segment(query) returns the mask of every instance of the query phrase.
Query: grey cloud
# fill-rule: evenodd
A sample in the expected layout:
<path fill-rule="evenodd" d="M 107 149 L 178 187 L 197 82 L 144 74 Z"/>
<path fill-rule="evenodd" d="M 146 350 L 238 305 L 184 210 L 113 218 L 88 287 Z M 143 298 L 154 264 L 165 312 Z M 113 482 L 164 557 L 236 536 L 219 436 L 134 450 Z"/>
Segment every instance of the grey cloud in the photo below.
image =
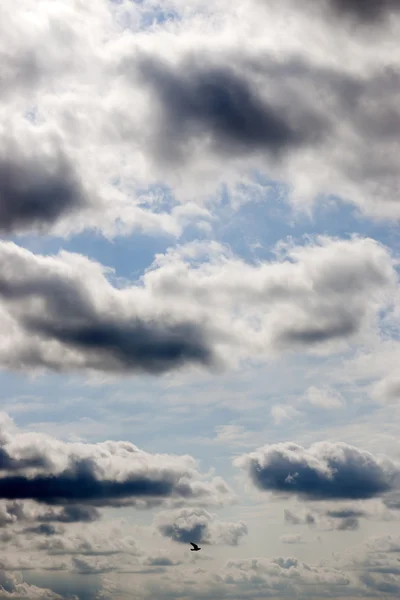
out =
<path fill-rule="evenodd" d="M 338 510 L 331 510 L 326 513 L 329 517 L 337 519 L 346 519 L 357 518 L 361 517 L 366 516 L 367 512 L 359 510 L 344 509 Z"/>
<path fill-rule="evenodd" d="M 160 534 L 179 543 L 189 544 L 190 542 L 208 544 L 223 544 L 233 546 L 237 546 L 242 536 L 247 535 L 247 525 L 243 522 L 228 522 L 217 519 L 217 517 L 204 510 L 196 509 L 183 509 L 179 511 L 171 513 L 162 513 L 158 515 L 155 521 L 156 527 Z"/>
<path fill-rule="evenodd" d="M 201 329 L 193 323 L 166 324 L 151 322 L 144 322 L 134 318 L 128 322 L 108 321 L 104 319 L 100 322 L 94 322 L 90 325 L 83 323 L 79 325 L 48 323 L 44 320 L 35 319 L 25 319 L 24 324 L 27 330 L 51 340 L 56 340 L 69 347 L 88 353 L 95 353 L 105 358 L 104 365 L 109 365 L 110 370 L 132 372 L 143 372 L 153 374 L 160 374 L 180 367 L 190 363 L 208 365 L 212 363 L 212 354 Z M 25 355 L 25 361 L 35 363 L 37 359 L 36 355 L 31 356 Z"/>
<path fill-rule="evenodd" d="M 388 508 L 394 510 L 400 510 L 400 492 L 399 492 L 391 494 L 387 495 L 388 496 L 384 498 L 384 503 L 387 507 Z"/>
<path fill-rule="evenodd" d="M 332 8 L 338 15 L 348 17 L 355 17 L 359 22 L 366 23 L 371 23 L 382 22 L 383 18 L 389 14 L 400 9 L 400 4 L 399 0 L 327 0 Z"/>
<path fill-rule="evenodd" d="M 261 96 L 255 85 L 244 75 L 227 65 L 200 65 L 196 59 L 187 59 L 177 66 L 173 67 L 157 58 L 142 57 L 138 64 L 143 81 L 155 94 L 163 111 L 156 135 L 156 145 L 164 160 L 170 159 L 176 149 L 180 159 L 193 139 L 204 139 L 211 138 L 213 149 L 226 155 L 263 150 L 279 156 L 285 150 L 305 145 L 319 137 L 324 125 L 315 115 L 295 122 L 279 104 L 271 105 Z"/>
<path fill-rule="evenodd" d="M 292 545 L 301 544 L 305 543 L 301 535 L 293 535 L 289 534 L 291 535 L 285 535 L 280 538 L 281 543 Z"/>
<path fill-rule="evenodd" d="M 235 464 L 246 471 L 257 488 L 275 493 L 283 493 L 289 496 L 297 496 L 304 499 L 320 500 L 365 499 L 381 496 L 390 491 L 396 489 L 400 482 L 398 466 L 389 460 L 380 460 L 369 453 L 344 443 L 333 443 L 325 442 L 317 443 L 307 449 L 290 442 L 266 446 L 235 460 Z"/>
<path fill-rule="evenodd" d="M 0 156 L 0 232 L 5 233 L 19 233 L 34 229 L 42 232 L 48 227 L 64 216 L 83 207 L 85 200 L 83 188 L 79 181 L 69 160 L 60 152 L 55 151 L 52 156 L 24 156 L 20 153 L 15 153 L 8 151 L 6 155 Z"/>
<path fill-rule="evenodd" d="M 43 523 L 35 527 L 32 527 L 24 529 L 23 533 L 30 533 L 39 535 L 50 536 L 62 533 L 63 530 L 54 526 L 54 525 L 46 523 Z"/>
<path fill-rule="evenodd" d="M 10 456 L 13 451 L 23 454 L 31 453 L 43 457 L 46 468 L 39 466 L 29 472 L 17 466 L 4 471 L 0 480 L 0 498 L 11 500 L 32 500 L 50 505 L 85 504 L 92 506 L 117 506 L 121 504 L 133 505 L 137 502 L 142 502 L 146 506 L 148 500 L 159 504 L 168 499 L 186 502 L 192 501 L 210 503 L 228 498 L 230 494 L 228 486 L 218 477 L 209 482 L 200 481 L 200 474 L 196 471 L 194 460 L 187 456 L 152 455 L 140 450 L 129 442 L 105 442 L 93 445 L 60 442 L 52 438 L 36 436 L 32 438 L 29 434 L 20 433 L 10 434 L 9 440 L 6 436 L 3 445 Z M 82 521 L 83 511 L 75 508 L 69 509 L 64 508 L 56 519 L 60 522 Z M 87 511 L 85 517 L 88 522 L 96 518 L 97 513 Z M 45 522 L 53 520 L 53 515 L 45 514 L 42 518 Z M 58 451 L 55 455 L 54 448 Z"/>
<path fill-rule="evenodd" d="M 307 514 L 303 515 L 294 514 L 291 510 L 285 509 L 284 512 L 284 518 L 285 522 L 295 525 L 305 524 L 310 526 L 315 524 L 316 520 L 315 516 L 309 512 Z"/>
<path fill-rule="evenodd" d="M 358 341 L 374 324 L 378 310 L 391 308 L 391 294 L 398 281 L 392 258 L 386 249 L 371 239 L 333 240 L 321 237 L 312 244 L 288 248 L 283 258 L 253 266 L 227 254 L 223 247 L 198 243 L 189 246 L 189 252 L 206 252 L 210 255 L 206 266 L 193 267 L 184 247 L 158 257 L 150 270 L 138 281 L 119 289 L 113 285 L 102 266 L 78 254 L 63 252 L 56 256 L 39 256 L 8 242 L 0 243 L 0 308 L 3 314 L 0 329 L 4 342 L 0 349 L 0 364 L 11 369 L 49 369 L 60 372 L 66 371 L 93 370 L 115 373 L 143 373 L 158 374 L 195 365 L 217 371 L 236 354 L 237 360 L 255 353 L 315 348 Z"/>
<path fill-rule="evenodd" d="M 84 281 L 79 270 L 79 264 L 67 266 L 67 271 L 63 270 L 62 260 L 42 258 L 37 262 L 34 256 L 12 244 L 5 244 L 0 249 L 0 265 L 14 261 L 15 272 L 3 270 L 0 276 L 0 296 L 9 306 L 29 340 L 22 346 L 13 366 L 36 367 L 48 367 L 60 371 L 74 366 L 68 364 L 67 353 L 77 369 L 84 368 L 115 372 L 143 372 L 158 374 L 192 364 L 213 366 L 214 356 L 204 330 L 199 323 L 187 321 L 183 315 L 173 321 L 167 314 L 142 317 L 135 313 L 135 297 L 129 298 L 112 287 L 103 275 L 96 274 L 98 267 L 82 259 L 82 267 L 88 269 L 87 276 L 95 276 L 92 286 Z M 33 307 L 38 299 L 46 306 L 44 310 L 23 310 L 18 315 L 18 305 L 28 304 Z M 47 353 L 40 345 L 40 341 L 43 345 L 58 343 L 60 351 Z M 101 307 L 101 297 L 96 297 L 96 285 L 102 288 L 104 303 Z M 120 302 L 114 297 L 120 295 Z M 109 301 L 113 307 L 111 311 Z"/>
<path fill-rule="evenodd" d="M 61 511 L 49 510 L 45 513 L 38 516 L 38 521 L 47 522 L 74 523 L 82 522 L 89 523 L 99 520 L 101 516 L 100 512 L 95 508 L 91 506 L 71 505 L 62 507 Z"/>

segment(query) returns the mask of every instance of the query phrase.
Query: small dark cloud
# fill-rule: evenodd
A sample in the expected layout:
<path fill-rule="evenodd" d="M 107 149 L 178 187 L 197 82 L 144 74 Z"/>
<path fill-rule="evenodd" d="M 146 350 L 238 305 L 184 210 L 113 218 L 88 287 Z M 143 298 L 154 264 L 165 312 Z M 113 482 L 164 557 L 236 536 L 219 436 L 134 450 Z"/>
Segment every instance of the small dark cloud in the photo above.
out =
<path fill-rule="evenodd" d="M 285 522 L 295 525 L 301 525 L 305 524 L 310 526 L 315 525 L 316 521 L 315 516 L 311 513 L 307 513 L 301 516 L 295 514 L 291 511 L 285 508 L 284 513 L 284 518 Z"/>
<path fill-rule="evenodd" d="M 68 160 L 64 156 L 39 158 L 25 157 L 12 153 L 7 156 L 0 157 L 0 231 L 4 233 L 22 232 L 31 229 L 37 229 L 41 231 L 46 227 L 55 223 L 59 218 L 72 211 L 81 207 L 84 201 L 84 196 L 82 188 Z"/>
<path fill-rule="evenodd" d="M 197 543 L 207 543 L 206 537 L 207 531 L 207 524 L 197 523 L 186 527 L 175 524 L 165 524 L 159 526 L 159 530 L 162 535 L 171 539 L 176 542 L 187 544 L 191 542 Z"/>
<path fill-rule="evenodd" d="M 39 525 L 34 527 L 26 528 L 23 533 L 31 533 L 39 535 L 50 536 L 56 535 L 60 533 L 60 529 L 48 523 L 42 523 Z"/>
<path fill-rule="evenodd" d="M 157 524 L 157 529 L 161 535 L 179 543 L 189 544 L 191 542 L 198 544 L 208 544 L 210 543 L 234 546 L 238 545 L 241 537 L 247 534 L 247 525 L 243 522 L 228 522 L 216 519 L 215 515 L 213 515 L 202 509 L 184 509 L 173 513 L 163 513 L 159 515 L 156 520 Z"/>
<path fill-rule="evenodd" d="M 348 518 L 341 519 L 336 527 L 337 531 L 353 531 L 358 529 L 359 527 L 359 521 L 357 518 L 353 517 L 346 517 Z"/>
<path fill-rule="evenodd" d="M 381 463 L 372 455 L 347 444 L 322 442 L 315 444 L 308 450 L 296 444 L 286 443 L 266 446 L 237 460 L 237 464 L 248 472 L 252 481 L 259 489 L 314 500 L 366 499 L 380 496 L 395 488 L 398 483 L 398 473 L 395 466 L 389 461 Z"/>
<path fill-rule="evenodd" d="M 339 339 L 347 339 L 358 332 L 361 326 L 362 320 L 362 315 L 350 312 L 345 315 L 343 310 L 341 315 L 339 310 L 338 314 L 334 315 L 334 319 L 328 320 L 320 325 L 315 325 L 310 322 L 307 326 L 299 326 L 293 325 L 291 329 L 284 329 L 277 337 L 277 344 L 287 346 L 307 346 L 317 344 L 321 344 L 328 341 Z"/>
<path fill-rule="evenodd" d="M 179 562 L 181 561 L 176 561 L 166 556 L 158 556 L 154 557 L 148 557 L 144 562 L 145 565 L 150 566 L 162 567 L 175 566 L 181 563 Z"/>
<path fill-rule="evenodd" d="M 347 509 L 344 509 L 340 510 L 333 510 L 329 511 L 325 514 L 331 518 L 338 519 L 345 519 L 358 518 L 366 516 L 366 514 L 364 511 Z"/>

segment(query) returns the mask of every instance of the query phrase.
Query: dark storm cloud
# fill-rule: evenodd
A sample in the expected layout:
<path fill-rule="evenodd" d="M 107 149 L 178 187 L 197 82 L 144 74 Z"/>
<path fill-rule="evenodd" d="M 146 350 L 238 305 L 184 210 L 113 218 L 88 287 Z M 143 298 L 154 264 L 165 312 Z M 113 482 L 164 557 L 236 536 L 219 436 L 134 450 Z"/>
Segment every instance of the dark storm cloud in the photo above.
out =
<path fill-rule="evenodd" d="M 174 68 L 159 60 L 147 58 L 141 61 L 140 70 L 144 83 L 153 90 L 162 107 L 163 117 L 156 143 L 166 159 L 170 157 L 172 148 L 182 148 L 193 138 L 211 138 L 216 150 L 229 155 L 239 152 L 266 150 L 276 155 L 287 149 L 305 144 L 314 139 L 321 125 L 315 117 L 311 123 L 294 124 L 279 106 L 272 106 L 264 99 L 250 81 L 227 65 L 200 67 L 194 60 L 186 60 L 178 67 Z"/>
<path fill-rule="evenodd" d="M 389 461 L 381 463 L 372 455 L 344 443 L 333 443 L 324 442 L 315 444 L 309 450 L 292 443 L 284 443 L 268 446 L 237 459 L 236 464 L 247 471 L 254 485 L 262 490 L 296 496 L 305 499 L 320 500 L 365 499 L 380 496 L 393 489 L 398 485 L 399 472 L 396 466 Z"/>
<path fill-rule="evenodd" d="M 5 156 L 0 156 L 0 232 L 7 233 L 22 232 L 29 229 L 36 229 L 41 230 L 45 227 L 53 224 L 63 215 L 81 207 L 84 201 L 84 193 L 69 162 L 64 156 L 39 157 L 24 157 L 12 153 Z"/>

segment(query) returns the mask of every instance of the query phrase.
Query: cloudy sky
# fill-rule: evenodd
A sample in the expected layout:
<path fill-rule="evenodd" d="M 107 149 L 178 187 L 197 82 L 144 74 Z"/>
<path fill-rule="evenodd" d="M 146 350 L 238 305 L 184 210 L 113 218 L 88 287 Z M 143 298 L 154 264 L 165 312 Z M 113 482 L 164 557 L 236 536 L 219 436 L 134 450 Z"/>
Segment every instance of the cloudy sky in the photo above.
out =
<path fill-rule="evenodd" d="M 400 274 L 400 1 L 394 0 L 20 0 L 0 6 L 0 600 L 211 600 L 399 598 L 400 591 Z M 191 540 L 203 547 L 200 553 L 190 553 Z"/>

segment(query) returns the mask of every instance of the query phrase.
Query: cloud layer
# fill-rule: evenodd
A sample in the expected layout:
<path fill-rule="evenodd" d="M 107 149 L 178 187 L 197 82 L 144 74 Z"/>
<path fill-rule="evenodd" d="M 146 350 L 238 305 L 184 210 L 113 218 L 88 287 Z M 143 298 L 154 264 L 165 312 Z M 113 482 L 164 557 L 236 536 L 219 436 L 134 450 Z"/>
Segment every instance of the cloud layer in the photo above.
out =
<path fill-rule="evenodd" d="M 225 0 L 213 4 L 197 1 L 190 7 L 181 2 L 173 2 L 169 9 L 177 18 L 161 20 L 157 26 L 146 26 L 149 16 L 160 19 L 160 8 L 151 3 L 103 2 L 72 3 L 60 1 L 56 12 L 49 2 L 36 7 L 34 27 L 30 18 L 31 0 L 22 0 L 12 14 L 3 8 L 0 21 L 2 64 L 0 127 L 9 142 L 0 160 L 0 229 L 4 232 L 48 231 L 62 235 L 88 228 L 100 229 L 110 235 L 137 230 L 160 231 L 179 236 L 186 225 L 202 221 L 222 182 L 232 191 L 256 170 L 291 187 L 290 198 L 297 204 L 319 201 L 320 195 L 338 195 L 375 217 L 399 218 L 397 160 L 400 122 L 396 48 L 400 19 L 397 0 L 359 1 L 328 0 L 322 3 L 283 1 L 241 0 L 233 5 Z M 369 25 L 363 34 L 342 25 L 355 22 Z M 371 43 L 370 25 L 374 25 L 375 36 L 384 35 L 385 44 Z M 161 208 L 153 188 L 163 183 Z M 62 159 L 46 160 L 53 147 Z M 276 35 L 285 26 L 288 36 Z"/>
<path fill-rule="evenodd" d="M 275 355 L 288 350 L 333 351 L 364 340 L 379 331 L 378 313 L 390 309 L 395 297 L 397 280 L 393 259 L 386 249 L 372 239 L 337 240 L 328 238 L 318 238 L 303 246 L 279 246 L 276 260 L 253 265 L 240 260 L 220 244 L 190 244 L 157 256 L 151 268 L 134 284 L 118 287 L 112 284 L 112 271 L 78 254 L 61 252 L 56 256 L 39 256 L 8 242 L 0 243 L 0 296 L 1 326 L 0 363 L 9 368 L 32 369 L 44 367 L 58 371 L 87 369 L 114 372 L 158 374 L 188 366 L 218 368 L 246 357 L 254 358 Z"/>

